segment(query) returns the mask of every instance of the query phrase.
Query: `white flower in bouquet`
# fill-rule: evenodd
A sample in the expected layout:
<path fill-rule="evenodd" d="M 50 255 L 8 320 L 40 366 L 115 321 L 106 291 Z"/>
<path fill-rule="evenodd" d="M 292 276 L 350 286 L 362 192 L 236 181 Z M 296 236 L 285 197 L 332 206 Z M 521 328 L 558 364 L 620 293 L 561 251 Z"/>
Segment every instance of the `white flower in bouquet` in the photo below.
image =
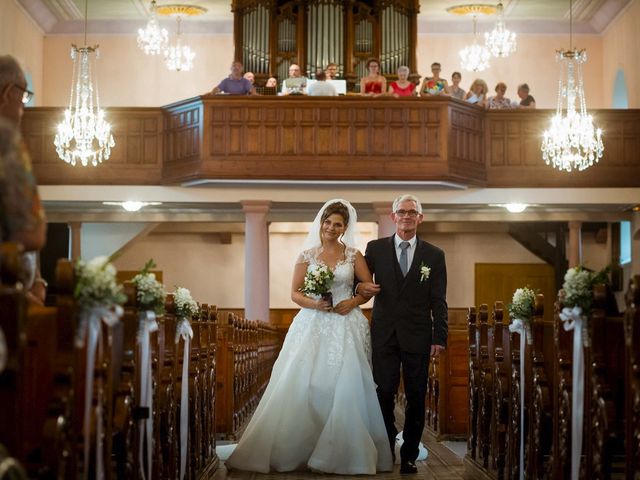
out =
<path fill-rule="evenodd" d="M 305 276 L 303 285 L 300 289 L 301 292 L 308 295 L 321 295 L 329 292 L 335 274 L 325 265 L 311 265 L 308 270 Z"/>
<path fill-rule="evenodd" d="M 563 289 L 565 293 L 564 306 L 569 308 L 580 307 L 584 313 L 589 311 L 593 300 L 593 288 L 596 284 L 609 282 L 608 275 L 608 268 L 598 272 L 592 272 L 581 266 L 569 268 L 564 277 Z"/>
<path fill-rule="evenodd" d="M 156 266 L 151 258 L 145 265 L 142 271 L 132 279 L 137 288 L 137 299 L 142 310 L 151 310 L 158 314 L 164 313 L 164 307 L 166 295 L 163 284 L 156 279 L 155 274 L 148 270 Z"/>
<path fill-rule="evenodd" d="M 515 319 L 519 319 L 530 322 L 532 319 L 534 311 L 535 299 L 535 292 L 531 289 L 527 287 L 516 289 L 512 298 L 512 303 L 507 306 L 511 317 Z"/>
<path fill-rule="evenodd" d="M 78 260 L 75 265 L 76 284 L 74 292 L 74 296 L 81 308 L 90 308 L 100 306 L 109 308 L 122 305 L 127 300 L 121 285 L 116 284 L 116 269 L 109 261 L 109 257 L 101 256 L 95 258 L 88 262 L 82 260 Z"/>
<path fill-rule="evenodd" d="M 193 299 L 189 290 L 182 287 L 176 287 L 174 292 L 175 312 L 177 317 L 183 317 L 188 319 L 199 316 L 199 308 L 197 302 Z"/>

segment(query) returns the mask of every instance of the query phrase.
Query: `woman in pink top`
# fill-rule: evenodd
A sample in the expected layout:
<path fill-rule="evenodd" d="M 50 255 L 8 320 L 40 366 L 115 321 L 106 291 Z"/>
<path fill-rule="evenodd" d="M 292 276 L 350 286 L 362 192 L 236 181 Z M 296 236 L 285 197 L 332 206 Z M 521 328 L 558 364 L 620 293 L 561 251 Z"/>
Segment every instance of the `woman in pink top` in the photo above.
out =
<path fill-rule="evenodd" d="M 362 78 L 360 82 L 360 89 L 361 95 L 376 96 L 386 92 L 386 78 L 379 73 L 380 67 L 378 60 L 372 58 L 367 61 L 367 67 L 369 71 L 369 75 Z"/>
<path fill-rule="evenodd" d="M 406 66 L 400 66 L 397 71 L 398 76 L 398 80 L 390 83 L 388 93 L 392 94 L 395 97 L 414 96 L 416 95 L 415 88 L 415 84 L 408 80 L 408 76 L 410 72 L 409 68 Z"/>

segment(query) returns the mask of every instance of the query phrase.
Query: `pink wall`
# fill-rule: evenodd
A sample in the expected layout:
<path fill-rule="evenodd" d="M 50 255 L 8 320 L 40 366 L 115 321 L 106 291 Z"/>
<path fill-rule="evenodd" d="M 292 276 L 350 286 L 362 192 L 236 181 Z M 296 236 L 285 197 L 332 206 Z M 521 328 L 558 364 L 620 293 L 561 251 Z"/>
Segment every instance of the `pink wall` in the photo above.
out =
<path fill-rule="evenodd" d="M 603 78 L 604 102 L 608 108 L 612 103 L 614 79 L 618 69 L 622 69 L 625 75 L 629 104 L 629 108 L 640 108 L 640 0 L 634 0 L 609 26 L 603 36 Z"/>
<path fill-rule="evenodd" d="M 233 39 L 231 35 L 201 35 L 185 36 L 184 42 L 190 45 L 195 52 L 194 69 L 188 72 L 171 72 L 165 68 L 161 57 L 145 55 L 137 46 L 135 36 L 112 35 L 88 36 L 89 45 L 100 44 L 100 58 L 97 63 L 100 99 L 103 106 L 160 106 L 210 91 L 221 79 L 228 75 L 233 55 Z M 44 104 L 48 106 L 63 106 L 68 102 L 72 71 L 72 62 L 69 55 L 71 43 L 82 45 L 82 38 L 78 36 L 47 36 L 45 40 L 44 75 L 47 80 Z"/>
<path fill-rule="evenodd" d="M 43 105 L 43 47 L 44 39 L 41 31 L 34 21 L 27 15 L 23 11 L 14 0 L 0 0 L 0 54 L 10 54 L 17 58 L 26 72 L 32 79 L 35 96 L 34 101 L 35 105 Z"/>

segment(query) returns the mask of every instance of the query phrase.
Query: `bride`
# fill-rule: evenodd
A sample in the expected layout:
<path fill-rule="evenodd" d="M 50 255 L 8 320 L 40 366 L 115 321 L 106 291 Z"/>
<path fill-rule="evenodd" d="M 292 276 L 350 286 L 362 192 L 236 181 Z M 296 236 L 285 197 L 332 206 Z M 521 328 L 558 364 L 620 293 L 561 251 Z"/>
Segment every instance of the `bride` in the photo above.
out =
<path fill-rule="evenodd" d="M 337 199 L 328 201 L 317 214 L 294 270 L 291 299 L 301 307 L 289 329 L 266 390 L 238 445 L 226 463 L 227 467 L 264 473 L 290 471 L 309 468 L 315 471 L 339 474 L 374 474 L 378 471 L 392 471 L 392 457 L 371 371 L 371 349 L 369 324 L 358 306 L 367 301 L 361 296 L 353 296 L 354 272 L 361 281 L 372 281 L 363 255 L 355 248 L 356 212 L 348 201 Z M 319 265 L 329 267 L 335 273 L 331 289 L 333 305 L 319 296 L 303 294 L 300 290 L 308 270 Z"/>

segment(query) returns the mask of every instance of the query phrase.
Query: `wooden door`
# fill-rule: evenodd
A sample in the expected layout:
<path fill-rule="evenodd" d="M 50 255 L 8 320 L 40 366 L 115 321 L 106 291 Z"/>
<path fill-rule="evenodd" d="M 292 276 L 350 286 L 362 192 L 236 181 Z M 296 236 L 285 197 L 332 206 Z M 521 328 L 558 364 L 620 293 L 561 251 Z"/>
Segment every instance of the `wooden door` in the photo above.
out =
<path fill-rule="evenodd" d="M 544 294 L 544 321 L 551 323 L 553 319 L 553 305 L 556 298 L 554 268 L 548 264 L 493 264 L 477 263 L 475 269 L 475 306 L 487 303 L 491 309 L 495 301 L 503 301 L 506 307 L 511 302 L 514 291 L 518 288 L 528 286 L 538 293 Z"/>

